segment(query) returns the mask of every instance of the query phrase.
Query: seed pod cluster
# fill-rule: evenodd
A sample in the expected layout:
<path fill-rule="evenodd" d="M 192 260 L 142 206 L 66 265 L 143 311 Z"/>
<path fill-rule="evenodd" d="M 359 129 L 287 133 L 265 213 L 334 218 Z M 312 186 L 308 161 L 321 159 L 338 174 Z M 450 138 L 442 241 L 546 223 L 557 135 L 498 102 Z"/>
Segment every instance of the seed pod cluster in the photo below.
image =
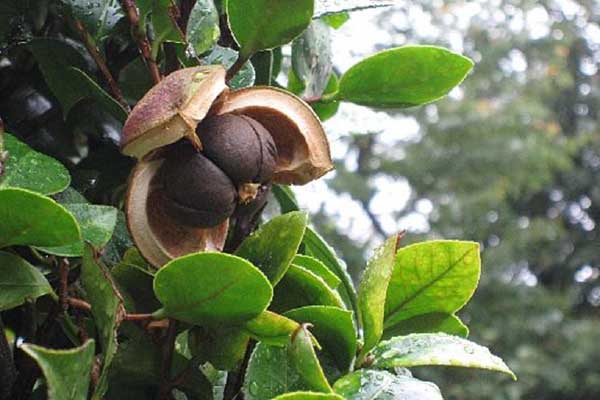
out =
<path fill-rule="evenodd" d="M 255 199 L 258 188 L 271 180 L 275 167 L 277 156 L 277 149 L 270 133 L 258 121 L 243 115 L 225 114 L 207 118 L 198 127 L 196 131 L 203 146 L 202 151 L 198 151 L 186 140 L 182 140 L 166 150 L 165 160 L 159 172 L 165 190 L 163 190 L 165 210 L 168 215 L 183 225 L 201 228 L 208 228 L 218 225 L 233 214 L 238 204 L 248 207 Z"/>

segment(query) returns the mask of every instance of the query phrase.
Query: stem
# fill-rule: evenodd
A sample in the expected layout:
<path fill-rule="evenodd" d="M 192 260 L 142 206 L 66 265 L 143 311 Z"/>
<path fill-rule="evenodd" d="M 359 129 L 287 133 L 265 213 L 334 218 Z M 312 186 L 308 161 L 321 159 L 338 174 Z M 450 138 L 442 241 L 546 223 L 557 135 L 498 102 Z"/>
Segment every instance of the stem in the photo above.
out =
<path fill-rule="evenodd" d="M 11 349 L 6 337 L 2 320 L 0 316 L 0 400 L 6 400 L 10 399 L 12 387 L 16 379 L 17 372 L 15 367 Z"/>
<path fill-rule="evenodd" d="M 324 103 L 329 103 L 335 101 L 336 101 L 337 92 L 332 92 L 334 93 L 324 94 L 319 96 L 307 97 L 303 98 L 303 99 L 306 103 L 311 104 L 319 102 Z"/>
<path fill-rule="evenodd" d="M 64 258 L 60 261 L 59 270 L 60 281 L 59 286 L 59 301 L 61 309 L 64 312 L 68 309 L 68 281 L 69 267 L 69 263 L 68 259 Z"/>
<path fill-rule="evenodd" d="M 98 50 L 90 35 L 82 24 L 80 20 L 76 19 L 74 21 L 75 27 L 78 31 L 84 45 L 96 63 L 108 83 L 112 96 L 129 112 L 130 108 L 123 96 L 121 90 L 112 75 L 103 57 Z"/>
<path fill-rule="evenodd" d="M 228 83 L 239 71 L 240 71 L 243 66 L 248 60 L 251 56 L 240 53 L 237 59 L 233 65 L 231 66 L 227 72 L 226 79 Z"/>
<path fill-rule="evenodd" d="M 139 314 L 131 313 L 133 314 L 126 313 L 123 319 L 129 321 L 145 321 L 154 320 L 154 318 L 152 314 Z"/>
<path fill-rule="evenodd" d="M 237 371 L 232 371 L 228 373 L 227 380 L 225 387 L 223 396 L 225 400 L 233 400 L 238 394 L 241 390 L 243 384 L 245 372 L 248 366 L 251 355 L 254 348 L 257 343 L 251 340 L 247 347 L 242 363 Z"/>
<path fill-rule="evenodd" d="M 169 324 L 163 346 L 163 351 L 161 367 L 161 381 L 159 391 L 159 400 L 168 400 L 171 398 L 170 394 L 172 387 L 170 379 L 170 372 L 173 356 L 176 337 L 176 321 L 172 319 L 169 319 Z"/>
<path fill-rule="evenodd" d="M 161 75 L 156 62 L 151 55 L 151 45 L 145 33 L 145 29 L 141 29 L 139 25 L 139 16 L 135 0 L 121 0 L 122 7 L 126 14 L 130 23 L 132 36 L 137 43 L 141 53 L 144 58 L 149 69 L 154 83 L 159 83 L 161 79 Z"/>
<path fill-rule="evenodd" d="M 75 298 L 69 297 L 66 300 L 69 306 L 75 308 L 85 311 L 90 312 L 92 308 L 92 306 L 87 302 L 83 300 Z"/>

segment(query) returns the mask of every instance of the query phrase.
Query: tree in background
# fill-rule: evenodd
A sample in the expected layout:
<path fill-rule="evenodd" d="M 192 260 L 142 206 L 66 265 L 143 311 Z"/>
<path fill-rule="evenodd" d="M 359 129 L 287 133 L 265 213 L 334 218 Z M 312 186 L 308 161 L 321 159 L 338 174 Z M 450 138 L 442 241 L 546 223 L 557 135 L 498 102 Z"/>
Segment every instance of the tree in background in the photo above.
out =
<path fill-rule="evenodd" d="M 600 351 L 594 342 L 600 329 L 600 234 L 600 132 L 598 125 L 600 98 L 598 68 L 600 61 L 600 12 L 597 2 L 526 1 L 432 2 L 408 2 L 380 14 L 377 21 L 385 30 L 375 47 L 427 41 L 464 51 L 478 62 L 471 76 L 450 98 L 411 113 L 393 114 L 392 118 L 416 119 L 419 132 L 403 140 L 390 139 L 389 132 L 359 132 L 343 141 L 356 160 L 338 159 L 336 176 L 327 183 L 338 195 L 351 196 L 371 221 L 373 234 L 352 246 L 342 239 L 331 219 L 314 219 L 319 228 L 349 261 L 350 266 L 360 265 L 365 250 L 381 237 L 419 221 L 410 237 L 474 238 L 481 242 L 486 267 L 475 303 L 462 315 L 473 322 L 473 337 L 503 349 L 521 379 L 514 387 L 500 387 L 493 378 L 480 380 L 467 373 L 447 375 L 443 385 L 452 399 L 592 399 L 600 397 Z M 401 209 L 384 212 L 373 206 L 378 193 L 387 189 L 379 183 L 395 184 L 406 180 L 410 186 L 410 197 Z M 475 384 L 467 386 L 459 385 L 466 380 Z M 422 371 L 428 377 L 436 371 Z"/>

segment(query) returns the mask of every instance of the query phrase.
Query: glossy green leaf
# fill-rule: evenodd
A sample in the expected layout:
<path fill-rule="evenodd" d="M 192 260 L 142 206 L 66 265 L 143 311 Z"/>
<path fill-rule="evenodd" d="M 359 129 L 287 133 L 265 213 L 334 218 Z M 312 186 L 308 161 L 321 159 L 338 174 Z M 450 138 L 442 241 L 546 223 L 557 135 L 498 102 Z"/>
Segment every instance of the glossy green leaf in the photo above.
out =
<path fill-rule="evenodd" d="M 128 229 L 125 215 L 123 211 L 118 211 L 117 216 L 117 221 L 111 238 L 104 248 L 102 258 L 105 262 L 111 265 L 119 263 L 122 259 L 127 250 L 131 248 L 134 244 Z M 148 264 L 144 261 L 143 263 L 135 264 L 139 266 L 144 266 Z"/>
<path fill-rule="evenodd" d="M 337 275 L 336 275 L 330 270 L 319 260 L 313 257 L 300 254 L 297 254 L 292 261 L 293 264 L 299 266 L 308 270 L 321 278 L 330 288 L 335 289 L 340 285 L 341 281 Z"/>
<path fill-rule="evenodd" d="M 298 330 L 291 336 L 291 341 L 288 350 L 290 359 L 297 370 L 302 377 L 303 381 L 315 391 L 328 393 L 332 391 L 315 352 L 310 334 L 304 326 L 300 326 Z"/>
<path fill-rule="evenodd" d="M 255 232 L 244 240 L 236 252 L 237 255 L 248 260 L 258 267 L 269 279 L 272 284 L 276 285 L 286 272 L 290 264 L 297 252 L 305 231 L 307 222 L 307 215 L 302 212 L 292 212 L 283 215 L 277 216 L 261 227 Z"/>
<path fill-rule="evenodd" d="M 303 240 L 306 255 L 313 256 L 321 261 L 333 272 L 339 277 L 343 285 L 338 288 L 340 295 L 348 307 L 354 310 L 357 310 L 356 292 L 350 276 L 347 270 L 345 263 L 337 256 L 335 252 L 316 231 L 307 226 Z"/>
<path fill-rule="evenodd" d="M 68 171 L 61 163 L 54 159 L 41 153 L 37 152 L 8 133 L 4 133 L 4 149 L 7 153 L 4 162 L 4 171 L 0 176 L 0 188 L 11 187 L 16 187 L 30 190 L 39 193 L 48 195 L 60 192 L 69 186 L 71 178 Z"/>
<path fill-rule="evenodd" d="M 123 290 L 130 296 L 133 303 L 134 309 L 129 312 L 145 313 L 153 312 L 161 307 L 160 303 L 156 298 L 153 291 L 153 275 L 139 266 L 128 263 L 125 261 L 112 268 L 111 273 L 119 288 Z"/>
<path fill-rule="evenodd" d="M 297 200 L 293 191 L 290 186 L 284 185 L 279 185 L 275 184 L 277 185 L 273 185 L 272 190 L 274 196 L 279 204 L 281 213 L 284 214 L 291 212 L 300 210 Z"/>
<path fill-rule="evenodd" d="M 216 45 L 215 45 L 210 53 L 206 56 L 202 58 L 202 61 L 207 64 L 221 64 L 227 69 L 233 65 L 238 57 L 238 52 L 232 49 Z M 254 67 L 251 62 L 246 62 L 237 74 L 230 80 L 229 84 L 231 88 L 236 89 L 252 86 L 255 80 L 255 72 Z"/>
<path fill-rule="evenodd" d="M 187 25 L 186 37 L 188 44 L 188 51 L 192 54 L 197 56 L 209 50 L 216 43 L 220 36 L 219 21 L 219 15 L 213 0 L 197 0 L 194 5 L 190 13 Z"/>
<path fill-rule="evenodd" d="M 251 62 L 254 68 L 256 73 L 256 77 L 255 81 L 256 85 L 271 85 L 271 84 L 275 78 L 273 75 L 273 70 L 274 56 L 272 50 L 265 50 L 267 51 L 256 52 L 251 58 Z"/>
<path fill-rule="evenodd" d="M 304 96 L 311 98 L 319 96 L 323 93 L 327 85 L 332 69 L 332 53 L 330 39 L 330 27 L 320 20 L 314 20 L 305 31 L 302 35 L 295 39 L 292 44 L 292 66 L 295 74 L 302 83 L 304 87 Z"/>
<path fill-rule="evenodd" d="M 349 369 L 357 351 L 357 337 L 352 318 L 352 312 L 335 307 L 327 306 L 308 306 L 291 310 L 285 313 L 286 316 L 300 323 L 309 323 L 313 325 L 311 331 L 325 350 L 329 352 L 336 362 L 336 364 L 341 371 L 346 371 Z"/>
<path fill-rule="evenodd" d="M 334 29 L 338 29 L 351 18 L 348 12 L 340 12 L 338 13 L 322 15 L 320 18 L 322 21 Z"/>
<path fill-rule="evenodd" d="M 437 312 L 451 314 L 457 311 L 465 305 L 474 293 L 479 280 L 481 262 L 479 252 L 479 244 L 474 242 L 448 241 L 443 240 L 420 243 L 401 248 L 397 253 L 394 270 L 387 294 L 384 326 L 387 330 L 401 321 L 412 317 Z"/>
<path fill-rule="evenodd" d="M 2 311 L 14 308 L 24 303 L 28 300 L 34 300 L 39 297 L 49 294 L 56 298 L 57 297 L 47 280 L 41 272 L 22 258 L 11 253 L 0 251 L 0 311 Z"/>
<path fill-rule="evenodd" d="M 158 55 L 158 51 L 163 42 L 168 42 L 183 43 L 185 40 L 184 33 L 179 28 L 175 20 L 172 16 L 170 8 L 172 5 L 171 0 L 152 0 L 152 5 L 151 7 L 152 13 L 151 17 L 154 35 L 154 39 L 152 43 L 152 54 L 155 59 Z"/>
<path fill-rule="evenodd" d="M 65 204 L 64 207 L 74 216 L 78 223 L 81 230 L 82 237 L 82 241 L 69 245 L 54 247 L 41 247 L 40 249 L 48 253 L 61 256 L 72 257 L 81 256 L 83 253 L 84 242 L 89 242 L 96 248 L 102 248 L 107 244 L 111 237 L 117 221 L 117 209 L 113 207 L 109 206 L 85 204 L 76 204 Z"/>
<path fill-rule="evenodd" d="M 82 55 L 72 46 L 61 40 L 45 38 L 36 38 L 28 43 L 28 47 L 32 52 L 50 89 L 60 102 L 65 118 L 74 105 L 84 99 L 94 99 L 104 109 L 121 122 L 125 121 L 127 113 L 118 102 L 117 102 L 84 72 L 86 68 L 86 63 Z"/>
<path fill-rule="evenodd" d="M 189 255 L 173 260 L 160 269 L 154 278 L 154 292 L 163 306 L 161 314 L 194 324 L 204 325 L 243 322 L 254 318 L 266 309 L 272 297 L 272 288 L 267 279 L 255 266 L 243 259 L 229 254 L 209 252 Z"/>
<path fill-rule="evenodd" d="M 276 397 L 272 400 L 342 400 L 344 398 L 334 393 L 327 393 L 305 392 L 294 392 L 292 393 L 287 393 Z"/>
<path fill-rule="evenodd" d="M 334 391 L 349 400 L 444 400 L 438 388 L 435 384 L 418 380 L 409 376 L 397 376 L 385 371 L 381 371 L 362 369 L 341 378 L 334 384 Z"/>
<path fill-rule="evenodd" d="M 94 340 L 89 340 L 80 347 L 66 350 L 59 350 L 46 348 L 32 344 L 24 344 L 20 348 L 37 362 L 45 377 L 46 383 L 48 389 L 48 396 L 49 400 L 85 400 L 87 397 L 91 373 L 94 357 Z"/>
<path fill-rule="evenodd" d="M 361 61 L 349 69 L 340 79 L 339 88 L 336 99 L 368 106 L 388 108 L 405 108 L 425 104 L 436 100 L 444 96 L 453 88 L 461 83 L 473 66 L 473 62 L 467 58 L 443 48 L 432 46 L 406 46 L 382 51 Z"/>
<path fill-rule="evenodd" d="M 380 247 L 376 249 L 369 261 L 361 277 L 358 292 L 358 305 L 363 331 L 363 339 L 364 343 L 359 356 L 359 363 L 366 355 L 379 341 L 383 333 L 386 294 L 393 270 L 396 253 L 401 235 L 393 235 L 384 242 Z"/>
<path fill-rule="evenodd" d="M 316 18 L 328 14 L 332 14 L 349 11 L 353 11 L 370 8 L 390 6 L 394 4 L 394 0 L 315 0 L 315 8 L 314 17 Z"/>
<path fill-rule="evenodd" d="M 413 317 L 402 321 L 384 332 L 383 338 L 388 339 L 393 336 L 398 336 L 407 335 L 413 333 L 445 333 L 462 337 L 467 337 L 469 333 L 468 327 L 455 315 L 450 315 L 442 313 L 430 313 Z"/>
<path fill-rule="evenodd" d="M 274 48 L 286 44 L 304 31 L 311 21 L 314 8 L 313 0 L 227 0 L 227 14 L 232 32 L 241 49 L 241 57 L 248 57 L 257 51 Z"/>
<path fill-rule="evenodd" d="M 441 333 L 435 334 L 412 334 L 407 336 L 395 337 L 387 341 L 381 342 L 373 351 L 374 360 L 373 367 L 380 368 L 409 367 L 431 365 L 438 365 L 462 367 L 486 369 L 505 373 L 516 379 L 514 374 L 500 358 L 491 354 L 487 348 L 462 338 Z"/>
<path fill-rule="evenodd" d="M 247 322 L 244 326 L 245 331 L 255 340 L 271 345 L 285 346 L 289 342 L 291 334 L 299 328 L 299 324 L 294 320 L 278 314 L 269 311 L 265 311 L 255 318 Z"/>
<path fill-rule="evenodd" d="M 12 245 L 23 245 L 56 246 L 80 242 L 80 232 L 76 220 L 67 210 L 52 199 L 24 189 L 0 189 L 0 240 L 0 248 Z"/>
<path fill-rule="evenodd" d="M 329 287 L 320 277 L 306 269 L 295 265 L 291 265 L 286 274 L 276 287 L 273 301 L 271 305 L 272 309 L 278 312 L 283 312 L 291 309 L 309 305 L 327 305 L 341 308 L 345 308 L 343 301 L 337 292 Z"/>
<path fill-rule="evenodd" d="M 101 399 L 107 390 L 108 384 L 108 375 L 111 363 L 118 347 L 117 338 L 117 330 L 125 312 L 123 302 L 110 273 L 106 267 L 98 258 L 92 246 L 86 244 L 82 262 L 81 281 L 86 294 L 86 298 L 92 307 L 91 312 L 99 334 L 103 362 L 101 373 L 92 398 Z"/>
<path fill-rule="evenodd" d="M 62 3 L 68 6 L 73 16 L 82 22 L 86 29 L 96 40 L 101 39 L 110 33 L 120 19 L 124 17 L 124 13 L 118 0 L 62 0 Z"/>
<path fill-rule="evenodd" d="M 239 368 L 244 358 L 250 337 L 245 329 L 235 326 L 222 326 L 218 327 L 193 327 L 189 332 L 188 341 L 188 345 L 193 356 L 201 362 L 210 362 L 212 366 L 220 370 L 230 371 Z"/>

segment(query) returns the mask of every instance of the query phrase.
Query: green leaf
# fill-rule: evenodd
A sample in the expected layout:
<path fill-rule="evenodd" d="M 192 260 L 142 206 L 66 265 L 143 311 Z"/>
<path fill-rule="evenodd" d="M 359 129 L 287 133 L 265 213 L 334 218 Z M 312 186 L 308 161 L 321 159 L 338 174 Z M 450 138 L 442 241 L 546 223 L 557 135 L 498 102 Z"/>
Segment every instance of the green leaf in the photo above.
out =
<path fill-rule="evenodd" d="M 333 272 L 340 278 L 342 285 L 337 289 L 347 306 L 356 311 L 357 307 L 356 292 L 351 278 L 343 261 L 337 257 L 334 250 L 328 245 L 322 237 L 311 228 L 307 227 L 303 240 L 306 255 L 313 256 L 321 261 Z"/>
<path fill-rule="evenodd" d="M 276 397 L 272 400 L 342 400 L 344 398 L 334 393 L 326 393 L 304 392 L 294 392 L 292 393 L 287 393 Z"/>
<path fill-rule="evenodd" d="M 227 0 L 227 14 L 232 32 L 241 49 L 240 56 L 247 58 L 257 51 L 271 49 L 286 44 L 304 31 L 311 21 L 314 8 L 314 0 Z"/>
<path fill-rule="evenodd" d="M 325 23 L 334 29 L 338 29 L 351 18 L 348 12 L 340 12 L 339 13 L 329 14 L 321 16 L 320 19 Z"/>
<path fill-rule="evenodd" d="M 207 252 L 185 256 L 171 261 L 158 271 L 154 280 L 154 292 L 163 305 L 162 314 L 194 324 L 205 325 L 244 322 L 257 316 L 266 309 L 272 297 L 272 288 L 267 279 L 256 267 L 244 259 L 228 254 Z"/>
<path fill-rule="evenodd" d="M 233 65 L 238 57 L 238 52 L 229 48 L 216 45 L 210 53 L 201 60 L 205 63 L 213 65 L 216 64 L 221 64 L 227 69 Z M 251 62 L 246 62 L 237 74 L 233 77 L 229 83 L 229 86 L 234 89 L 238 89 L 251 86 L 254 84 L 255 78 L 255 72 L 254 67 Z"/>
<path fill-rule="evenodd" d="M 474 242 L 448 241 L 432 241 L 408 246 L 400 249 L 397 254 L 393 273 L 387 293 L 384 328 L 389 329 L 403 320 L 416 316 L 437 312 L 451 314 L 462 308 L 472 296 L 478 284 L 480 272 L 479 244 Z"/>
<path fill-rule="evenodd" d="M 285 185 L 279 185 L 275 184 L 272 188 L 272 191 L 275 197 L 279 204 L 281 213 L 284 214 L 300 210 L 298 203 L 293 191 L 289 186 Z"/>
<path fill-rule="evenodd" d="M 118 211 L 116 224 L 111 238 L 104 248 L 102 258 L 106 262 L 111 265 L 113 265 L 120 262 L 124 253 L 134 245 L 131 237 L 129 233 L 124 212 Z M 148 265 L 145 261 L 143 263 L 135 265 L 142 266 Z"/>
<path fill-rule="evenodd" d="M 76 220 L 66 209 L 49 198 L 24 189 L 0 189 L 0 240 L 0 248 L 12 245 L 56 246 L 69 244 L 80 241 L 80 232 Z"/>
<path fill-rule="evenodd" d="M 312 332 L 324 349 L 330 353 L 334 359 L 338 368 L 343 371 L 348 371 L 356 354 L 357 348 L 357 338 L 352 318 L 352 312 L 335 307 L 327 306 L 308 306 L 287 311 L 284 315 L 300 323 L 309 323 L 313 325 Z"/>
<path fill-rule="evenodd" d="M 304 326 L 300 326 L 294 334 L 292 333 L 290 345 L 288 351 L 290 359 L 306 384 L 312 388 L 310 390 L 328 393 L 332 391 L 314 350 L 312 339 L 308 331 Z"/>
<path fill-rule="evenodd" d="M 395 337 L 387 341 L 381 342 L 373 351 L 374 360 L 373 367 L 380 368 L 409 367 L 431 365 L 439 365 L 486 369 L 506 373 L 516 380 L 515 375 L 499 357 L 492 355 L 487 348 L 462 338 L 441 333 L 436 334 L 412 334 L 407 336 Z"/>
<path fill-rule="evenodd" d="M 128 102 L 137 103 L 150 89 L 154 84 L 151 76 L 148 72 L 148 69 L 141 57 L 136 57 L 119 72 L 119 87 L 121 88 L 123 95 Z"/>
<path fill-rule="evenodd" d="M 334 384 L 334 391 L 348 400 L 394 400 L 398 399 L 407 400 L 444 400 L 438 388 L 435 384 L 418 380 L 409 376 L 397 376 L 385 371 L 379 371 L 362 369 L 341 378 Z"/>
<path fill-rule="evenodd" d="M 244 327 L 245 331 L 255 340 L 271 345 L 285 346 L 290 340 L 290 335 L 300 327 L 297 322 L 284 316 L 269 311 L 265 311 L 255 318 L 247 322 Z"/>
<path fill-rule="evenodd" d="M 473 66 L 473 62 L 465 57 L 440 47 L 430 46 L 405 46 L 398 48 L 382 51 L 361 61 L 349 69 L 341 78 L 336 99 L 373 107 L 396 108 L 402 108 L 420 105 L 432 102 L 444 96 L 453 88 L 462 82 Z"/>
<path fill-rule="evenodd" d="M 292 261 L 293 264 L 301 267 L 308 270 L 314 274 L 320 277 L 330 288 L 335 289 L 340 285 L 341 281 L 337 275 L 336 275 L 330 270 L 319 260 L 313 257 L 299 254 L 294 257 Z"/>
<path fill-rule="evenodd" d="M 98 259 L 92 246 L 86 243 L 82 265 L 81 280 L 86 293 L 86 298 L 92 307 L 91 311 L 99 334 L 103 361 L 101 373 L 92 398 L 97 399 L 102 399 L 108 387 L 108 374 L 112 360 L 117 350 L 117 331 L 125 312 L 122 299 L 108 270 Z"/>
<path fill-rule="evenodd" d="M 160 303 L 156 298 L 153 291 L 153 276 L 152 274 L 136 265 L 130 264 L 124 261 L 115 266 L 111 271 L 113 277 L 120 288 L 130 295 L 133 302 L 134 311 L 138 313 L 150 313 L 161 307 Z"/>
<path fill-rule="evenodd" d="M 101 39 L 108 35 L 120 19 L 124 17 L 121 6 L 118 0 L 62 0 L 62 3 L 66 4 L 70 9 L 73 16 L 82 22 L 88 32 L 97 40 Z"/>
<path fill-rule="evenodd" d="M 245 329 L 238 327 L 225 326 L 217 327 L 207 327 L 203 326 L 190 328 L 188 339 L 188 345 L 194 357 L 201 362 L 208 362 L 216 368 L 220 370 L 231 371 L 237 369 L 243 361 L 249 341 L 249 336 Z"/>
<path fill-rule="evenodd" d="M 184 36 L 171 15 L 170 7 L 172 6 L 171 0 L 152 0 L 152 17 L 151 17 L 154 35 L 154 39 L 152 45 L 152 55 L 156 60 L 158 53 L 158 51 L 163 42 L 168 42 L 183 43 L 185 40 Z"/>
<path fill-rule="evenodd" d="M 321 121 L 325 121 L 329 119 L 334 116 L 337 112 L 339 108 L 339 101 L 332 100 L 334 101 L 318 101 L 310 104 L 311 106 L 316 113 L 319 117 Z M 327 83 L 327 85 L 323 93 L 323 96 L 332 95 L 339 90 L 339 84 L 337 75 L 333 72 L 332 72 Z"/>
<path fill-rule="evenodd" d="M 74 216 L 78 223 L 82 234 L 82 241 L 68 245 L 56 247 L 41 247 L 40 249 L 48 253 L 61 256 L 72 257 L 81 256 L 83 253 L 84 242 L 89 242 L 96 248 L 102 248 L 107 244 L 111 237 L 117 221 L 117 209 L 111 206 L 84 204 L 65 204 L 64 207 Z"/>
<path fill-rule="evenodd" d="M 219 15 L 213 0 L 197 0 L 190 13 L 187 28 L 186 36 L 188 44 L 188 51 L 195 56 L 199 55 L 207 51 L 215 45 L 220 36 L 219 21 Z"/>
<path fill-rule="evenodd" d="M 85 73 L 86 63 L 82 55 L 73 47 L 61 40 L 45 38 L 36 38 L 28 43 L 28 47 L 32 52 L 49 87 L 61 104 L 64 117 L 66 117 L 73 106 L 83 99 L 93 99 L 120 122 L 124 122 L 127 117 L 127 113 L 120 104 L 109 95 L 94 81 Z"/>
<path fill-rule="evenodd" d="M 0 251 L 0 311 L 2 311 L 17 307 L 29 300 L 33 300 L 41 296 L 48 294 L 52 295 L 56 300 L 57 297 L 47 280 L 39 270 L 20 257 L 10 253 Z"/>
<path fill-rule="evenodd" d="M 320 0 L 315 0 L 315 7 L 314 18 L 317 18 L 323 15 L 330 14 L 335 14 L 348 11 L 353 11 L 370 8 L 383 7 L 392 5 L 396 2 L 390 0 Z"/>
<path fill-rule="evenodd" d="M 32 344 L 24 344 L 20 348 L 37 362 L 45 377 L 46 383 L 48 389 L 48 398 L 51 400 L 83 400 L 87 399 L 88 389 L 94 357 L 94 340 L 89 340 L 80 347 L 66 350 L 58 350 L 46 348 Z"/>
<path fill-rule="evenodd" d="M 468 327 L 455 315 L 450 315 L 443 313 L 430 313 L 413 317 L 405 320 L 385 331 L 383 336 L 386 340 L 393 336 L 398 336 L 407 335 L 413 333 L 445 333 L 463 337 L 467 337 L 469 333 Z"/>
<path fill-rule="evenodd" d="M 281 312 L 300 307 L 310 305 L 325 305 L 344 308 L 345 306 L 341 298 L 337 292 L 329 287 L 320 277 L 306 269 L 292 264 L 284 277 L 276 287 L 274 297 L 271 308 L 276 311 Z"/>
<path fill-rule="evenodd" d="M 272 50 L 265 50 L 267 51 L 256 52 L 251 58 L 251 62 L 254 68 L 256 73 L 256 77 L 255 81 L 256 85 L 270 85 L 275 78 L 273 75 L 273 68 L 274 56 Z"/>
<path fill-rule="evenodd" d="M 61 163 L 54 159 L 41 153 L 37 152 L 8 133 L 4 133 L 4 150 L 8 153 L 5 161 L 3 174 L 0 175 L 0 188 L 11 187 L 27 189 L 42 194 L 52 194 L 60 192 L 68 187 L 71 179 L 68 171 Z"/>
<path fill-rule="evenodd" d="M 302 35 L 295 39 L 292 44 L 292 66 L 295 74 L 303 84 L 304 90 L 304 95 L 310 99 L 322 95 L 326 87 L 332 70 L 332 55 L 330 39 L 330 29 L 324 22 L 314 19 Z"/>
<path fill-rule="evenodd" d="M 236 252 L 237 255 L 248 260 L 258 267 L 269 279 L 272 284 L 276 285 L 286 272 L 290 264 L 297 252 L 305 231 L 307 222 L 307 215 L 302 212 L 291 212 L 274 218 L 244 240 Z"/>
<path fill-rule="evenodd" d="M 379 341 L 383 333 L 383 328 L 385 308 L 386 294 L 394 267 L 394 262 L 399 241 L 402 237 L 398 234 L 392 236 L 385 241 L 383 245 L 376 249 L 373 255 L 370 259 L 360 281 L 358 293 L 358 305 L 363 331 L 363 339 L 364 343 L 358 358 L 360 364 L 366 355 Z"/>

